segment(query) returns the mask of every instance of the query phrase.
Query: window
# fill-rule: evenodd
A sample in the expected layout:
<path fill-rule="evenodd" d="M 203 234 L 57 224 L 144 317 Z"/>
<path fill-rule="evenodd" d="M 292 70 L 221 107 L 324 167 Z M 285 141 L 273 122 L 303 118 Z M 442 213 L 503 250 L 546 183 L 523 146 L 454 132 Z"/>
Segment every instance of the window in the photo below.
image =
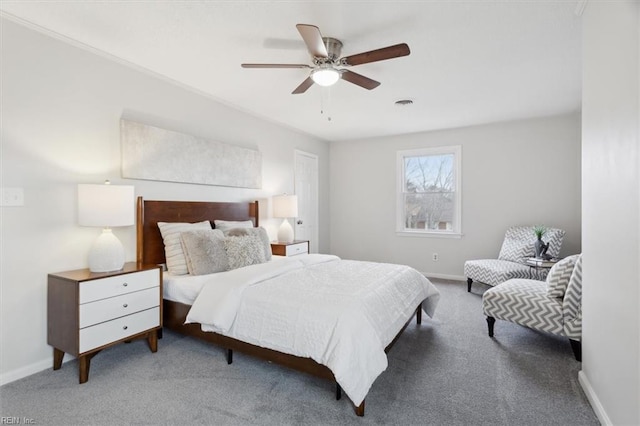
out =
<path fill-rule="evenodd" d="M 451 146 L 449 147 L 431 148 L 403 151 L 397 152 L 398 181 L 397 231 L 403 235 L 460 236 L 461 232 L 461 146 Z"/>

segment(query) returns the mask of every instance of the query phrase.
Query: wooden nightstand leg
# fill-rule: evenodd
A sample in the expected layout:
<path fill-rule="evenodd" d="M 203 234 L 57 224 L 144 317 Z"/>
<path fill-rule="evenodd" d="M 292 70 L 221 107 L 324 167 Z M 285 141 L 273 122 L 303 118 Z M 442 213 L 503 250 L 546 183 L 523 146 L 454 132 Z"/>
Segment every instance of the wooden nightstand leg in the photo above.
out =
<path fill-rule="evenodd" d="M 61 368 L 63 359 L 64 357 L 64 352 L 56 348 L 54 348 L 53 371 L 54 370 L 58 370 Z"/>
<path fill-rule="evenodd" d="M 149 333 L 148 332 L 147 339 L 148 345 L 150 349 L 153 353 L 157 352 L 158 336 L 158 334 L 156 330 L 154 330 Z"/>
<path fill-rule="evenodd" d="M 89 376 L 90 364 L 91 359 L 101 351 L 99 350 L 85 355 L 83 355 L 78 358 L 79 362 L 79 383 L 82 384 L 88 381 Z"/>
<path fill-rule="evenodd" d="M 82 384 L 88 381 L 90 367 L 90 363 L 92 355 L 79 356 L 79 383 Z"/>

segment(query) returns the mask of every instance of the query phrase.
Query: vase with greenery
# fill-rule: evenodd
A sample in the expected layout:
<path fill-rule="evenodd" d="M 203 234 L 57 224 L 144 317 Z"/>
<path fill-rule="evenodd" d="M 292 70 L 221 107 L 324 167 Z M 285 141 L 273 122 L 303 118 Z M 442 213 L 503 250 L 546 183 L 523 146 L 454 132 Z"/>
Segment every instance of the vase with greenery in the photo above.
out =
<path fill-rule="evenodd" d="M 545 255 L 548 248 L 549 244 L 545 244 L 542 239 L 543 235 L 547 232 L 547 227 L 538 225 L 540 226 L 534 226 L 533 231 L 536 237 L 536 240 L 534 245 L 535 249 L 535 257 L 539 259 Z"/>

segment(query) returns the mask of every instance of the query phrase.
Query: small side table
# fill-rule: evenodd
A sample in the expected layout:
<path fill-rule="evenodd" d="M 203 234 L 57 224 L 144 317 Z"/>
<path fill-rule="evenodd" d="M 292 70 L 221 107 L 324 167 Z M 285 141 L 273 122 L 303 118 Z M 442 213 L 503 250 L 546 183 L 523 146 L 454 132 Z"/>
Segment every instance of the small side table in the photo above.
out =
<path fill-rule="evenodd" d="M 271 245 L 273 255 L 286 256 L 294 256 L 309 253 L 309 240 L 295 240 L 291 243 L 283 242 L 272 242 Z"/>
<path fill-rule="evenodd" d="M 530 279 L 534 279 L 533 271 L 537 271 L 543 269 L 550 270 L 560 259 L 545 260 L 533 258 L 528 258 L 525 265 L 529 266 Z"/>
<path fill-rule="evenodd" d="M 146 338 L 151 352 L 157 352 L 157 335 L 162 326 L 162 270 L 157 266 L 139 266 L 134 262 L 126 263 L 122 270 L 108 273 L 93 273 L 85 269 L 48 274 L 48 308 L 47 341 L 54 349 L 53 370 L 61 369 L 64 354 L 68 353 L 79 358 L 79 384 L 88 381 L 91 358 L 103 349 L 116 344 L 139 338 Z"/>

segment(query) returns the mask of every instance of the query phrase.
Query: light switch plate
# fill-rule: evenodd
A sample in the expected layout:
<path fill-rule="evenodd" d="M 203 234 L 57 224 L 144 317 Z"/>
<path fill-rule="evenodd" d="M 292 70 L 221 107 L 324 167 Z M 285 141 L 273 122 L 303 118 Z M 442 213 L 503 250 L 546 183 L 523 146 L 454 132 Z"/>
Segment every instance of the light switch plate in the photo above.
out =
<path fill-rule="evenodd" d="M 2 207 L 19 206 L 24 206 L 24 192 L 23 188 L 1 188 L 1 197 L 0 199 Z"/>

